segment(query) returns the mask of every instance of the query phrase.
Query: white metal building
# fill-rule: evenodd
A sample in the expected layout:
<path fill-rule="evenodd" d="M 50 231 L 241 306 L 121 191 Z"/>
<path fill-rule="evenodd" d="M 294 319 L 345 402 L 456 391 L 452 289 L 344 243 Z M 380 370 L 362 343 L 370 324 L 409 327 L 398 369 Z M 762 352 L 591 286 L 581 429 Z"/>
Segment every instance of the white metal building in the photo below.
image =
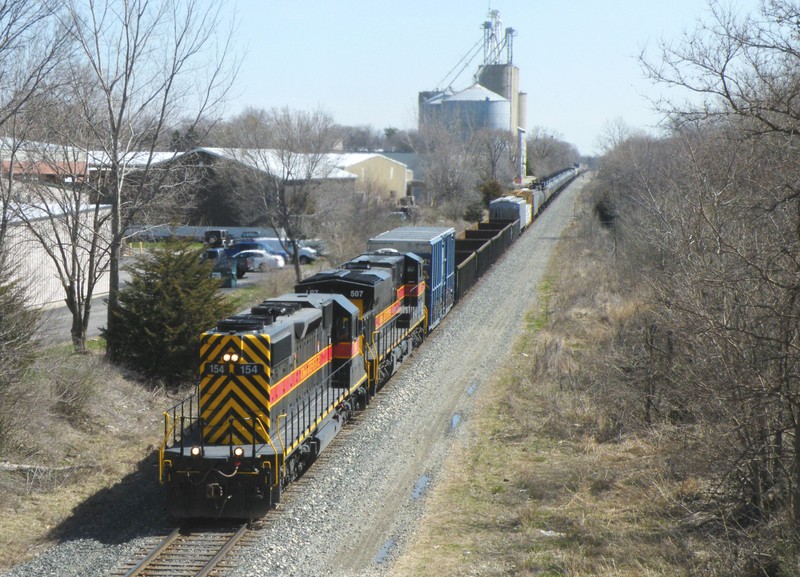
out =
<path fill-rule="evenodd" d="M 14 278 L 28 286 L 29 304 L 36 307 L 63 304 L 65 296 L 56 264 L 43 245 L 30 228 L 34 227 L 46 240 L 49 250 L 59 251 L 63 249 L 69 252 L 69 247 L 63 245 L 65 239 L 69 239 L 67 222 L 75 216 L 38 206 L 17 207 L 17 211 L 24 211 L 25 219 L 30 223 L 30 227 L 19 217 L 11 220 L 6 239 L 10 267 Z M 81 206 L 79 217 L 83 226 L 90 227 L 95 209 L 94 205 Z M 94 290 L 94 296 L 105 294 L 109 292 L 109 281 L 107 271 L 99 279 Z M 81 257 L 75 271 L 83 271 L 88 263 L 88 246 L 81 246 L 82 250 L 77 251 Z M 105 242 L 110 240 L 110 219 L 106 219 L 104 230 Z M 110 205 L 100 205 L 101 216 L 110 215 Z M 77 274 L 76 282 L 85 283 L 86 279 Z M 82 234 L 83 239 L 79 243 L 89 242 Z"/>

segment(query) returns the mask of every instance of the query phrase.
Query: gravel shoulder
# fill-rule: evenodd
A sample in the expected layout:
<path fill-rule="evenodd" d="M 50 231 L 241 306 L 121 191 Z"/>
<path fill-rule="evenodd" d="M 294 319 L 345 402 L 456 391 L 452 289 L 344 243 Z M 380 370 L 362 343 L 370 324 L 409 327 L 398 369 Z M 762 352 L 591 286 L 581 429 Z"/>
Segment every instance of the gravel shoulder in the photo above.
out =
<path fill-rule="evenodd" d="M 432 334 L 419 350 L 415 351 L 369 407 L 342 434 L 305 477 L 291 487 L 282 506 L 267 516 L 259 532 L 257 545 L 239 552 L 230 574 L 238 576 L 391 576 L 393 560 L 401 555 L 425 510 L 427 493 L 442 475 L 444 463 L 457 440 L 470 425 L 470 416 L 480 389 L 505 362 L 529 311 L 538 301 L 537 291 L 552 251 L 574 214 L 574 202 L 585 181 L 581 178 L 567 188 Z M 101 506 L 107 515 L 128 528 L 116 531 L 112 522 L 95 528 L 76 510 L 74 523 L 89 525 L 73 532 L 58 545 L 5 574 L 9 577 L 37 575 L 79 576 L 108 575 L 132 557 L 140 547 L 151 544 L 152 536 L 163 531 L 159 491 L 149 471 L 139 471 L 131 481 L 140 488 Z"/>

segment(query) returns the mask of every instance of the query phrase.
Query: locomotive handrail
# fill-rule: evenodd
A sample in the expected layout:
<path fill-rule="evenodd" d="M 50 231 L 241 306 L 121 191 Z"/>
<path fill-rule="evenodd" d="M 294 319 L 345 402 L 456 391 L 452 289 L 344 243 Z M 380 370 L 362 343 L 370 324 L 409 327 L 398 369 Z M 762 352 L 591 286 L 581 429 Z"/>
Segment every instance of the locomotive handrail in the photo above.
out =
<path fill-rule="evenodd" d="M 279 483 L 279 465 L 277 449 L 273 443 L 271 437 L 264 426 L 264 425 L 260 418 L 256 417 L 255 419 L 257 426 L 260 426 L 265 436 L 275 455 L 275 479 L 273 487 L 277 487 Z M 280 433 L 280 418 L 286 416 L 285 413 L 277 416 L 276 426 L 278 438 L 281 445 L 282 455 L 285 451 Z"/>
<path fill-rule="evenodd" d="M 375 362 L 370 363 L 368 356 L 370 355 L 364 355 L 364 360 L 366 367 L 368 376 L 374 383 L 377 379 L 378 375 L 378 360 L 377 355 L 375 349 L 372 345 L 376 333 L 374 330 L 371 335 L 373 339 L 369 342 L 365 342 L 366 348 L 368 353 L 373 356 Z"/>
<path fill-rule="evenodd" d="M 165 460 L 164 457 L 169 436 L 175 426 L 175 422 L 173 420 L 172 427 L 169 426 L 170 420 L 170 416 L 168 411 L 164 411 L 165 420 L 165 433 L 163 441 L 159 449 L 159 483 L 164 484 L 163 476 Z"/>

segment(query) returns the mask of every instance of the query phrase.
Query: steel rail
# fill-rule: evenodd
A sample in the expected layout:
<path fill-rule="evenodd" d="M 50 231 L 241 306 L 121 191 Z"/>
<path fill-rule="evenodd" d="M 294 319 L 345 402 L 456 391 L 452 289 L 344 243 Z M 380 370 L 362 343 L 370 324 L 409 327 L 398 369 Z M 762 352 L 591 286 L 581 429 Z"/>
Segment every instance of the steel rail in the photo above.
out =
<path fill-rule="evenodd" d="M 197 573 L 195 577 L 207 577 L 219 563 L 248 530 L 248 524 L 244 524 L 239 529 L 201 570 Z"/>
<path fill-rule="evenodd" d="M 135 577 L 141 573 L 156 558 L 176 539 L 180 536 L 180 528 L 177 528 L 169 534 L 159 545 L 149 552 L 145 558 L 124 574 L 124 577 Z"/>
<path fill-rule="evenodd" d="M 223 532 L 219 537 L 226 538 L 224 543 L 208 561 L 198 559 L 192 563 L 191 546 L 187 549 L 186 545 L 191 545 L 193 540 L 200 544 L 210 535 L 205 532 L 193 533 L 182 528 L 177 528 L 166 537 L 138 563 L 124 574 L 124 577 L 133 577 L 150 575 L 163 574 L 165 564 L 173 572 L 178 566 L 183 574 L 191 574 L 197 577 L 208 577 L 242 537 L 248 532 L 248 524 L 244 524 L 234 533 L 227 535 Z M 176 565 L 175 555 L 179 557 L 187 557 L 188 560 Z M 171 550 L 177 548 L 176 552 Z M 185 549 L 181 553 L 181 548 Z"/>

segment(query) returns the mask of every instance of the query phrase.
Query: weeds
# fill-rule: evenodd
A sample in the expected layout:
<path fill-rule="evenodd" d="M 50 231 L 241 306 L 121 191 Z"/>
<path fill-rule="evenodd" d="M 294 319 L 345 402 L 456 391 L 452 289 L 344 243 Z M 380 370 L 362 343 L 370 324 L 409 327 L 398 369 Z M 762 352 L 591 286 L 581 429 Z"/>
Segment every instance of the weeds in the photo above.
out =
<path fill-rule="evenodd" d="M 97 389 L 97 383 L 94 363 L 65 363 L 53 374 L 51 383 L 54 401 L 54 411 L 75 426 L 86 419 L 88 407 Z"/>

